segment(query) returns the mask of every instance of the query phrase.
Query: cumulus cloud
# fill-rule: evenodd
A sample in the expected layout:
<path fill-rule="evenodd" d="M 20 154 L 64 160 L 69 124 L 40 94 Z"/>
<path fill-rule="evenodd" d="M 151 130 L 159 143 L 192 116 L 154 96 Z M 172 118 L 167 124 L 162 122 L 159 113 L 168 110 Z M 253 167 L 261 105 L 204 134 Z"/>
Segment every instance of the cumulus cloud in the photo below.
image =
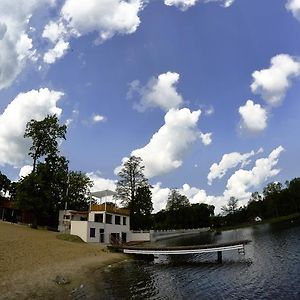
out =
<path fill-rule="evenodd" d="M 286 8 L 287 10 L 292 12 L 293 16 L 300 21 L 300 0 L 288 0 L 286 4 Z"/>
<path fill-rule="evenodd" d="M 30 165 L 26 165 L 24 166 L 20 169 L 19 176 L 20 178 L 25 177 L 31 173 L 33 169 L 33 166 Z"/>
<path fill-rule="evenodd" d="M 286 54 L 280 54 L 275 56 L 271 60 L 271 64 L 270 68 L 256 71 L 252 74 L 253 79 L 253 83 L 251 85 L 251 89 L 253 93 L 258 94 L 271 106 L 276 106 L 280 104 L 285 96 L 286 92 L 288 88 L 291 84 L 291 79 L 300 75 L 300 64 L 299 60 L 290 56 Z"/>
<path fill-rule="evenodd" d="M 167 173 L 178 168 L 182 165 L 184 156 L 187 151 L 196 141 L 200 139 L 201 132 L 198 130 L 197 125 L 201 112 L 200 110 L 196 111 L 191 111 L 187 108 L 181 109 L 172 109 L 165 114 L 165 123 L 152 137 L 149 143 L 142 148 L 132 151 L 131 155 L 141 157 L 145 166 L 145 175 L 149 178 Z M 115 173 L 120 169 L 116 168 Z"/>
<path fill-rule="evenodd" d="M 86 174 L 92 181 L 94 185 L 93 186 L 91 190 L 92 192 L 106 190 L 106 189 L 110 190 L 115 191 L 116 187 L 116 180 L 108 179 L 102 177 L 100 172 L 90 172 Z"/>
<path fill-rule="evenodd" d="M 268 118 L 267 111 L 259 104 L 254 104 L 253 100 L 248 100 L 245 105 L 239 108 L 239 112 L 241 116 L 242 128 L 249 132 L 254 133 L 258 133 L 264 130 L 267 126 L 267 122 Z"/>
<path fill-rule="evenodd" d="M 158 107 L 166 111 L 172 108 L 177 108 L 183 103 L 183 99 L 181 95 L 177 92 L 176 87 L 178 83 L 180 77 L 178 73 L 172 72 L 169 72 L 161 74 L 156 78 L 151 78 L 148 83 L 144 86 L 140 86 L 140 83 L 137 79 L 130 84 L 130 88 L 128 94 L 128 98 L 131 98 L 134 92 L 138 93 L 141 98 L 139 103 L 137 103 L 133 106 L 139 111 L 142 112 L 149 108 Z"/>
<path fill-rule="evenodd" d="M 155 213 L 163 209 L 165 209 L 168 197 L 170 190 L 169 188 L 162 188 L 161 185 L 162 185 L 160 181 L 152 186 L 151 192 L 152 192 L 153 211 Z"/>
<path fill-rule="evenodd" d="M 241 169 L 235 172 L 229 179 L 226 186 L 226 190 L 224 192 L 224 198 L 228 199 L 233 196 L 239 199 L 249 199 L 251 193 L 248 189 L 260 186 L 260 185 L 271 177 L 276 176 L 280 171 L 280 169 L 273 169 L 277 165 L 280 154 L 285 150 L 281 145 L 271 152 L 267 158 L 263 158 L 256 160 L 255 165 L 252 170 L 245 170 Z"/>
<path fill-rule="evenodd" d="M 180 10 L 185 11 L 189 8 L 195 5 L 198 1 L 199 0 L 165 0 L 164 3 L 165 5 L 170 6 L 175 6 L 179 8 Z"/>
<path fill-rule="evenodd" d="M 65 42 L 64 40 L 60 39 L 53 48 L 48 50 L 44 55 L 43 59 L 45 63 L 50 64 L 54 63 L 57 59 L 62 57 L 66 52 L 69 47 L 69 42 Z"/>
<path fill-rule="evenodd" d="M 251 150 L 251 152 L 243 154 L 242 154 L 238 152 L 234 152 L 226 154 L 224 154 L 220 162 L 218 163 L 213 163 L 210 168 L 210 171 L 207 177 L 208 181 L 208 184 L 211 185 L 214 179 L 218 178 L 220 179 L 225 176 L 226 172 L 230 169 L 237 167 L 240 163 L 243 166 L 248 163 L 250 157 L 254 156 L 255 152 Z"/>
<path fill-rule="evenodd" d="M 40 9 L 50 8 L 48 6 L 53 4 L 53 0 L 24 0 L 18 1 L 18 6 L 14 1 L 6 0 L 2 0 L 0 3 L 0 76 L 0 90 L 9 87 L 21 72 L 26 65 L 27 62 L 33 60 L 33 61 L 37 60 L 36 49 L 34 49 L 31 34 L 30 20 L 32 15 L 36 13 Z"/>
<path fill-rule="evenodd" d="M 127 1 L 121 0 L 91 0 L 87 1 L 71 0 L 66 0 L 60 12 L 60 16 L 56 22 L 50 21 L 45 27 L 42 36 L 54 44 L 54 48 L 48 50 L 44 56 L 44 61 L 49 64 L 66 54 L 69 47 L 69 39 L 72 37 L 79 37 L 94 32 L 98 33 L 98 37 L 95 42 L 101 43 L 117 34 L 130 34 L 135 32 L 140 24 L 139 13 L 143 9 L 145 0 L 131 0 Z"/>
<path fill-rule="evenodd" d="M 45 26 L 43 33 L 42 32 L 42 37 L 45 38 L 49 39 L 52 43 L 55 43 L 60 39 L 67 34 L 67 30 L 64 25 L 63 22 L 58 22 L 58 23 L 51 21 Z"/>
<path fill-rule="evenodd" d="M 250 190 L 257 189 L 265 182 L 272 177 L 277 175 L 281 170 L 273 168 L 278 164 L 279 156 L 285 150 L 281 145 L 272 151 L 268 157 L 257 159 L 253 168 L 249 170 L 240 169 L 233 174 L 229 179 L 222 195 L 208 195 L 204 189 L 193 187 L 186 183 L 180 188 L 179 187 L 178 192 L 184 195 L 189 199 L 190 203 L 203 203 L 215 206 L 215 214 L 221 213 L 221 207 L 227 204 L 228 199 L 231 197 L 236 197 L 239 201 L 239 205 L 245 205 L 251 196 Z M 152 187 L 154 211 L 155 212 L 165 208 L 170 190 L 169 188 L 163 188 L 159 182 Z M 257 153 L 261 153 L 263 149 L 259 149 Z"/>
<path fill-rule="evenodd" d="M 18 167 L 28 158 L 28 154 L 30 142 L 29 139 L 25 139 L 23 136 L 27 122 L 32 119 L 41 120 L 49 114 L 55 114 L 60 117 L 62 111 L 61 108 L 57 107 L 57 103 L 64 93 L 44 88 L 39 89 L 41 90 L 32 90 L 26 93 L 20 93 L 6 108 L 0 116 L 0 165 L 4 165 L 7 164 Z"/>

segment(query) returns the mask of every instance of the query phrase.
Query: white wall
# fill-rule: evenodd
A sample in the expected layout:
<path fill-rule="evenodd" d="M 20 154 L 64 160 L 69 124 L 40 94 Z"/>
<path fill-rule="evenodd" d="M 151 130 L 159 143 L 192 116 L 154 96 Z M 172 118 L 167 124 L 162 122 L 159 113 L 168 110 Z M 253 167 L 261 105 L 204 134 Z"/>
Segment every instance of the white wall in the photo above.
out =
<path fill-rule="evenodd" d="M 130 232 L 129 237 L 131 238 L 128 240 L 133 241 L 150 241 L 150 232 Z"/>
<path fill-rule="evenodd" d="M 71 229 L 70 233 L 73 235 L 76 235 L 80 237 L 83 241 L 87 242 L 88 240 L 88 222 L 86 221 L 71 221 Z"/>

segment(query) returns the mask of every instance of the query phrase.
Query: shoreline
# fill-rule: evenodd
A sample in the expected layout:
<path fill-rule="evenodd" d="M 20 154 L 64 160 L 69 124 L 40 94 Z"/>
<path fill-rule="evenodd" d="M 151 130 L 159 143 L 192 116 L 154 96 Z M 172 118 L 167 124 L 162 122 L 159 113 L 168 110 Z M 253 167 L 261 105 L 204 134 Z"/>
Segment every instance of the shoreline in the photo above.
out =
<path fill-rule="evenodd" d="M 212 229 L 212 231 L 219 232 L 231 230 L 253 226 L 255 226 L 267 224 L 275 224 L 279 223 L 286 222 L 290 221 L 292 223 L 296 221 L 300 221 L 300 213 L 294 213 L 294 214 L 267 219 L 263 220 L 259 222 L 248 222 L 230 226 L 218 227 Z"/>
<path fill-rule="evenodd" d="M 41 230 L 32 229 L 25 226 L 0 222 L 0 299 L 16 299 L 20 300 L 25 299 L 93 299 L 94 287 L 96 283 L 93 276 L 95 272 L 99 273 L 104 272 L 106 268 L 116 264 L 125 262 L 130 260 L 130 257 L 122 253 L 112 253 L 102 246 L 60 240 L 56 238 L 57 233 Z"/>

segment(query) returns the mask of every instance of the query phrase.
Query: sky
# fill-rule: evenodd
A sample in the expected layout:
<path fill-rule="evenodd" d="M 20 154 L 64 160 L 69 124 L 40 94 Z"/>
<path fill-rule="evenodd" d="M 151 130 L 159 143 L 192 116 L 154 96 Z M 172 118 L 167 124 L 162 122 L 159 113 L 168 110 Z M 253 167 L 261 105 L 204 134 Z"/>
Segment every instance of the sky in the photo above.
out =
<path fill-rule="evenodd" d="M 17 180 L 31 171 L 32 162 L 28 154 L 31 141 L 23 137 L 26 123 L 32 119 L 41 120 L 49 114 L 57 114 L 61 124 L 67 124 L 67 139 L 60 144 L 60 153 L 68 158 L 70 169 L 85 172 L 94 182 L 93 191 L 114 189 L 122 163 L 131 155 L 142 157 L 145 173 L 152 186 L 154 212 L 164 209 L 170 189 L 175 188 L 188 197 L 191 203 L 206 203 L 214 206 L 217 214 L 230 197 L 236 197 L 241 205 L 246 205 L 253 191 L 261 191 L 269 182 L 290 180 L 299 176 L 300 156 L 299 130 L 300 126 L 300 0 L 58 0 L 0 0 L 0 170 L 12 180 Z"/>

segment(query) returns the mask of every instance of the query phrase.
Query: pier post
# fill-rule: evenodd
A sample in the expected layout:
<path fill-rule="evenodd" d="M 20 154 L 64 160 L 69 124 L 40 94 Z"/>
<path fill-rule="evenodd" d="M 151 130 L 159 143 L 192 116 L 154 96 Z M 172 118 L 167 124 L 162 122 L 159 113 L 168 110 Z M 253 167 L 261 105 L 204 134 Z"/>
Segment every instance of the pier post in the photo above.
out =
<path fill-rule="evenodd" d="M 218 251 L 217 254 L 218 257 L 217 258 L 218 263 L 222 263 L 222 251 Z"/>

